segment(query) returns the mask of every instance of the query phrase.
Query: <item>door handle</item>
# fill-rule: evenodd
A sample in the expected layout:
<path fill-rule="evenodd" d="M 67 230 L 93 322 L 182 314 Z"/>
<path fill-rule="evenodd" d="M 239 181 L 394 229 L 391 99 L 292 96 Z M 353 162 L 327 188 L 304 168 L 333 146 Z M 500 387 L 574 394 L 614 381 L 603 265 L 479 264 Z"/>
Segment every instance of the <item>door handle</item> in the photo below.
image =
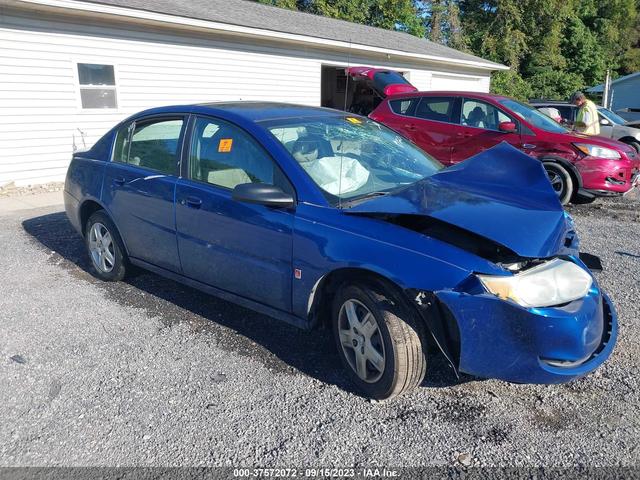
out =
<path fill-rule="evenodd" d="M 198 209 L 200 208 L 202 204 L 202 200 L 196 197 L 190 196 L 186 198 L 186 205 L 191 208 Z"/>
<path fill-rule="evenodd" d="M 468 138 L 472 136 L 473 135 L 469 133 L 459 132 L 455 135 L 458 137 L 464 138 Z"/>
<path fill-rule="evenodd" d="M 409 124 L 406 128 L 408 129 L 406 130 L 412 131 L 416 131 L 417 129 L 417 127 L 413 124 Z"/>
<path fill-rule="evenodd" d="M 113 179 L 113 184 L 117 186 L 121 186 L 125 184 L 126 180 L 124 177 L 117 177 Z"/>

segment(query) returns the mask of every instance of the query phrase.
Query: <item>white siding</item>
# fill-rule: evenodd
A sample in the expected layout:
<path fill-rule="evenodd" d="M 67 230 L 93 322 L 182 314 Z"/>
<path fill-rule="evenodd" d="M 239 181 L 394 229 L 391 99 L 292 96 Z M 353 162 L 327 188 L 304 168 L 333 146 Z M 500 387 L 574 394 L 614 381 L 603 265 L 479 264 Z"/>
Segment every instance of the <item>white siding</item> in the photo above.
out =
<path fill-rule="evenodd" d="M 346 65 L 345 55 L 299 47 L 284 48 L 280 46 L 202 34 L 186 35 L 122 26 L 106 26 L 76 23 L 61 18 L 29 17 L 6 11 L 0 14 L 0 185 L 12 180 L 18 185 L 39 183 L 63 179 L 74 145 L 79 148 L 89 147 L 114 124 L 130 114 L 154 106 L 225 100 L 266 100 L 318 105 L 320 101 L 320 71 L 323 64 Z M 80 103 L 76 66 L 77 62 L 111 64 L 115 66 L 118 108 L 113 110 L 82 110 Z M 408 72 L 409 80 L 421 89 L 427 89 L 432 83 L 432 72 L 406 63 L 383 62 L 373 57 L 350 58 L 351 64 L 387 66 Z M 488 77 L 475 76 L 478 87 L 488 89 Z"/>
<path fill-rule="evenodd" d="M 488 92 L 490 77 L 484 77 L 453 74 L 435 73 L 432 75 L 430 89 L 433 90 L 456 90 L 463 91 Z"/>

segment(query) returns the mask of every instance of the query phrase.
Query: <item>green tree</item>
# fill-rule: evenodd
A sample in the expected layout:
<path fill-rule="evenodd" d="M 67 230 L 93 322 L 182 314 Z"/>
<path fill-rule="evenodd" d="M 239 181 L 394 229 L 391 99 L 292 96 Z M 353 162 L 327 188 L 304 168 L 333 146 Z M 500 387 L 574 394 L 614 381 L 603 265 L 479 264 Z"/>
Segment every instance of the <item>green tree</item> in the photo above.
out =
<path fill-rule="evenodd" d="M 528 82 L 523 79 L 518 73 L 513 70 L 507 71 L 500 71 L 493 74 L 491 84 L 491 92 L 494 93 L 511 97 L 521 100 L 526 101 L 532 97 L 532 89 Z"/>
<path fill-rule="evenodd" d="M 278 7 L 285 8 L 293 10 L 298 10 L 298 2 L 295 0 L 255 0 L 259 3 L 270 5 Z"/>

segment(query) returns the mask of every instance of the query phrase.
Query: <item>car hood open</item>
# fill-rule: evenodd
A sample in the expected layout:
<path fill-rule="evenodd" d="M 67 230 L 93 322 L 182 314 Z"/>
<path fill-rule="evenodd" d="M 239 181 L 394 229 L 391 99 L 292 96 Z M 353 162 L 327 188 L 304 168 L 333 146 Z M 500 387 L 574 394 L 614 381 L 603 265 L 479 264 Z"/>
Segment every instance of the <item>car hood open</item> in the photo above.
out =
<path fill-rule="evenodd" d="M 454 230 L 471 232 L 476 240 L 487 239 L 510 250 L 521 257 L 536 258 L 546 258 L 557 254 L 563 248 L 568 228 L 563 209 L 549 182 L 542 164 L 506 143 L 502 143 L 477 155 L 391 194 L 362 202 L 344 210 L 348 214 L 375 216 L 385 218 L 403 217 L 416 219 L 427 217 L 445 225 L 452 225 Z M 446 242 L 446 233 L 439 235 Z"/>

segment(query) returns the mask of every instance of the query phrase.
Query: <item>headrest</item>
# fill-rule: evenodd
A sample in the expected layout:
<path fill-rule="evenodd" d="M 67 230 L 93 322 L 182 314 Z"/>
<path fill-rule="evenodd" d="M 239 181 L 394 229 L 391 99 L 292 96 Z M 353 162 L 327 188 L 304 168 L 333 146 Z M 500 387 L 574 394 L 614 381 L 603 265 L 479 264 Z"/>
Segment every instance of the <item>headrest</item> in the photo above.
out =
<path fill-rule="evenodd" d="M 310 162 L 316 160 L 319 156 L 320 143 L 318 139 L 311 136 L 300 137 L 293 145 L 292 152 L 293 157 L 300 163 Z"/>

